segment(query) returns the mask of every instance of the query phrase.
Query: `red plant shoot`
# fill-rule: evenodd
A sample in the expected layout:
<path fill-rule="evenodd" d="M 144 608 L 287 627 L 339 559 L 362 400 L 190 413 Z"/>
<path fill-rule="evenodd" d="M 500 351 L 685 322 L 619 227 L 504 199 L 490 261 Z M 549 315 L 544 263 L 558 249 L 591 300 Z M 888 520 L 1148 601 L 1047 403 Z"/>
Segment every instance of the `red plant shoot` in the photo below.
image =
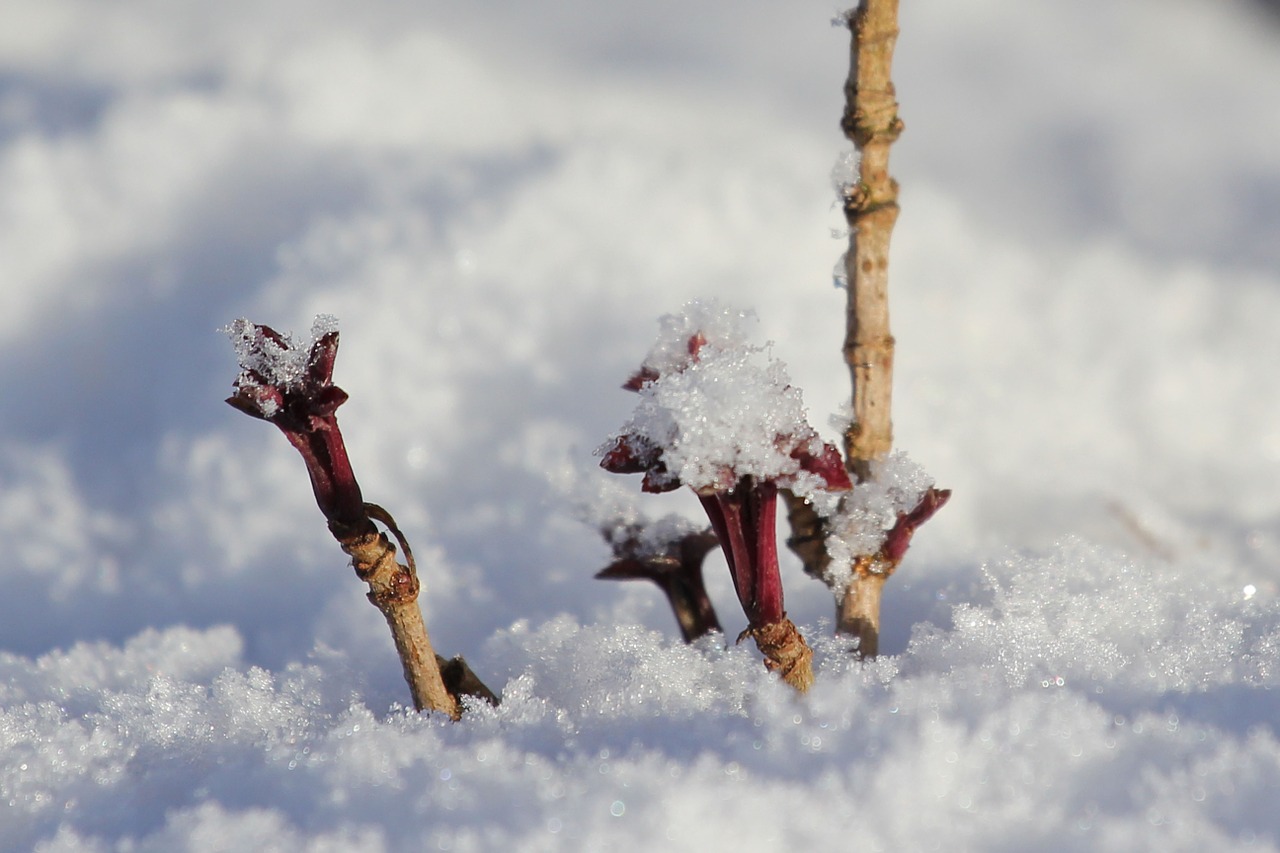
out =
<path fill-rule="evenodd" d="M 246 414 L 276 425 L 302 456 L 317 503 L 333 536 L 351 559 L 357 576 L 369 585 L 368 599 L 381 611 L 390 629 L 416 709 L 441 711 L 456 719 L 462 710 L 457 695 L 467 692 L 493 700 L 493 694 L 484 687 L 460 658 L 448 663 L 434 653 L 418 604 L 420 586 L 412 553 L 391 516 L 383 508 L 365 502 L 353 471 L 335 413 L 349 396 L 331 382 L 339 338 L 335 318 L 322 315 L 313 323 L 311 344 L 303 348 L 272 328 L 240 318 L 226 329 L 234 344 L 241 369 L 228 403 Z M 374 523 L 375 519 L 386 525 L 403 548 L 407 566 L 396 560 L 396 548 Z M 450 674 L 451 685 L 445 683 L 442 664 Z"/>
<path fill-rule="evenodd" d="M 684 315 L 663 317 L 663 333 L 638 372 L 623 386 L 642 395 L 640 405 L 623 431 L 599 450 L 602 467 L 614 473 L 643 473 L 642 490 L 663 493 L 687 484 L 697 494 L 721 544 L 748 627 L 743 636 L 753 636 L 765 657 L 767 665 L 799 690 L 806 690 L 812 682 L 811 652 L 786 614 L 777 553 L 776 522 L 778 488 L 784 487 L 810 495 L 850 489 L 851 484 L 836 448 L 822 441 L 806 421 L 798 390 L 790 385 L 781 363 L 763 356 L 764 348 L 745 343 L 744 315 L 710 303 L 692 303 Z"/>

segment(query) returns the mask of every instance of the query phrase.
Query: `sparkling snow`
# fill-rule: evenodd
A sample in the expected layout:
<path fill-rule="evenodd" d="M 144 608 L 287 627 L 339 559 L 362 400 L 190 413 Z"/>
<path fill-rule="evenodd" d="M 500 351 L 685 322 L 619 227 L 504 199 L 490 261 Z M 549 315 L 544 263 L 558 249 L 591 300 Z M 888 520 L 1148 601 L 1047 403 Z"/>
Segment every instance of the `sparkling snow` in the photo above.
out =
<path fill-rule="evenodd" d="M 683 484 L 699 492 L 730 491 L 745 477 L 784 484 L 807 496 L 815 491 L 820 478 L 804 475 L 795 450 L 821 456 L 822 443 L 808 423 L 800 389 L 792 385 L 784 364 L 770 355 L 767 347 L 753 342 L 745 323 L 750 314 L 712 302 L 694 301 L 679 313 L 661 317 L 659 338 L 641 364 L 644 378 L 636 390 L 641 400 L 618 435 L 596 452 L 603 455 L 619 440 L 659 449 L 663 471 L 655 479 L 660 486 Z"/>
<path fill-rule="evenodd" d="M 241 371 L 239 386 L 244 387 L 265 383 L 285 390 L 294 389 L 305 376 L 314 344 L 324 336 L 338 331 L 338 319 L 332 315 L 321 314 L 313 318 L 310 336 L 306 341 L 295 340 L 292 331 L 276 330 L 281 338 L 279 342 L 263 332 L 261 328 L 246 318 L 239 318 L 220 330 L 231 340 Z"/>
<path fill-rule="evenodd" d="M 1280 396 L 1275 393 L 1280 307 L 1280 50 L 1275 4 L 1173 0 L 903 4 L 895 77 L 906 129 L 892 156 L 903 204 L 892 246 L 896 444 L 953 495 L 885 587 L 883 658 L 861 667 L 831 630 L 831 593 L 784 554 L 788 611 L 815 647 L 816 687 L 801 699 L 769 677 L 750 644 L 682 644 L 656 588 L 591 580 L 613 557 L 597 528 L 609 519 L 702 519 L 689 490 L 642 496 L 596 468 L 590 451 L 629 417 L 637 398 L 618 389 L 652 341 L 657 318 L 699 298 L 753 310 L 746 327 L 787 370 L 820 431 L 850 391 L 841 353 L 844 294 L 829 287 L 844 222 L 830 195 L 848 47 L 827 3 L 648 4 L 628 11 L 576 0 L 552 13 L 534 4 L 173 4 L 22 0 L 0 5 L 0 469 L 0 851 L 55 853 L 210 851 L 891 850 L 1280 851 Z M 462 654 L 506 700 L 454 724 L 413 714 L 384 623 L 324 528 L 297 457 L 276 430 L 227 408 L 237 360 L 216 328 L 235 316 L 302 332 L 317 314 L 341 317 L 342 428 L 365 494 L 393 512 L 415 549 L 432 637 L 443 654 Z M 720 555 L 710 555 L 705 576 L 728 636 L 744 628 Z M 863 495 L 876 519 L 923 482 L 904 469 L 900 494 Z"/>

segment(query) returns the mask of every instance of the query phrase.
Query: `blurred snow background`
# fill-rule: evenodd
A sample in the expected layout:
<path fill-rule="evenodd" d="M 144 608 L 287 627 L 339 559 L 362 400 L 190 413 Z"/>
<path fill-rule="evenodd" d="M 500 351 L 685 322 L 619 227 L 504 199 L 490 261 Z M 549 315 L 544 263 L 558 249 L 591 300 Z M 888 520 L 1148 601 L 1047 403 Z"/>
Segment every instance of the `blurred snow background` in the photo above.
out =
<path fill-rule="evenodd" d="M 13 0 L 0 8 L 0 850 L 338 850 L 968 849 L 1003 850 L 1280 849 L 1280 604 L 1280 399 L 1273 382 L 1280 355 L 1280 46 L 1275 15 L 1243 0 L 905 2 L 895 73 L 907 131 L 893 153 L 904 205 L 893 243 L 897 442 L 956 496 L 922 534 L 886 594 L 884 659 L 861 669 L 829 637 L 830 595 L 787 563 L 789 612 L 818 647 L 819 688 L 801 700 L 769 681 L 749 648 L 683 647 L 655 589 L 590 581 L 609 553 L 570 505 L 600 488 L 590 451 L 622 424 L 635 400 L 617 388 L 647 350 L 659 316 L 700 295 L 755 309 L 820 427 L 849 392 L 840 353 L 843 295 L 830 282 L 841 247 L 828 173 L 837 156 L 848 36 L 827 23 L 841 9 L 818 3 L 516 4 Z M 219 327 L 237 316 L 304 331 L 321 311 L 342 318 L 342 423 L 366 496 L 392 509 L 420 555 L 428 623 L 442 652 L 463 654 L 508 701 L 455 727 L 411 715 L 385 627 L 325 531 L 296 456 L 275 431 L 224 406 L 236 365 Z M 708 572 L 727 631 L 743 627 L 721 565 Z M 687 496 L 647 497 L 648 512 L 695 511 Z"/>

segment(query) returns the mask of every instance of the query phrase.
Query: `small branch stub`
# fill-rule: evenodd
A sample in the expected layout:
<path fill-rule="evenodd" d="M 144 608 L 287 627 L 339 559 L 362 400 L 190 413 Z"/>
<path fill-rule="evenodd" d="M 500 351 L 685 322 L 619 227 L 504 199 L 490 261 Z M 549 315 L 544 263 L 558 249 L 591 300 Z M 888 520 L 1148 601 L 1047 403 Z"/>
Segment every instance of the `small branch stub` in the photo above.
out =
<path fill-rule="evenodd" d="M 710 530 L 683 530 L 675 527 L 673 536 L 660 542 L 645 542 L 643 534 L 661 526 L 641 523 L 618 523 L 602 528 L 602 535 L 613 546 L 615 561 L 595 575 L 598 580 L 648 580 L 658 585 L 666 595 L 686 644 L 712 632 L 724 633 L 707 592 L 703 575 L 703 562 L 708 553 L 718 545 L 717 537 Z"/>

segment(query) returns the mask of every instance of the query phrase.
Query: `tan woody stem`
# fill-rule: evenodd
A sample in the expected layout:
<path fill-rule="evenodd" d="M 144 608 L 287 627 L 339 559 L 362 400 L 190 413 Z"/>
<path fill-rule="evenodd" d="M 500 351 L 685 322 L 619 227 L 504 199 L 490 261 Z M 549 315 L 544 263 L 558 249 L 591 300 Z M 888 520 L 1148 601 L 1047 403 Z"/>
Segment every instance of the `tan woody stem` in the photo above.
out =
<path fill-rule="evenodd" d="M 884 585 L 893 568 L 875 564 L 881 562 L 876 558 L 866 558 L 858 561 L 848 590 L 838 606 L 836 631 L 859 639 L 857 654 L 864 659 L 873 658 L 878 655 L 880 626 L 881 599 Z"/>
<path fill-rule="evenodd" d="M 852 36 L 850 72 L 846 86 L 846 107 L 841 126 L 860 154 L 858 184 L 846 198 L 844 210 L 850 229 L 850 246 L 845 260 L 848 285 L 847 325 L 844 352 L 850 371 L 853 391 L 853 419 L 845 437 L 846 460 L 850 470 L 859 482 L 870 478 L 872 462 L 885 457 L 892 448 L 891 404 L 894 343 L 889 324 L 888 279 L 890 240 L 898 213 L 898 186 L 889 173 L 889 150 L 903 129 L 891 76 L 892 57 L 898 34 L 897 0 L 862 0 L 848 19 Z M 887 574 L 870 566 L 856 573 L 839 610 L 837 630 L 860 637 L 860 655 L 872 658 L 878 651 L 880 596 Z"/>
<path fill-rule="evenodd" d="M 410 551 L 387 513 L 376 505 L 366 504 L 370 516 L 384 522 L 403 544 L 409 567 L 396 560 L 396 547 L 370 523 L 350 531 L 331 524 L 330 529 L 344 551 L 351 556 L 356 574 L 369 585 L 368 598 L 383 614 L 390 628 L 416 710 L 442 711 L 455 720 L 460 718 L 460 707 L 456 699 L 447 689 L 417 601 L 420 587 Z"/>
<path fill-rule="evenodd" d="M 889 326 L 888 267 L 891 234 L 898 214 L 898 185 L 889 175 L 889 150 L 903 129 L 890 72 L 897 35 L 897 0 L 863 0 L 848 19 L 853 41 L 842 128 L 860 154 L 858 184 L 846 197 L 844 211 L 850 228 L 850 247 L 845 259 L 848 282 L 847 330 L 844 350 L 853 386 L 853 422 L 846 435 L 846 455 L 851 470 L 860 481 L 870 477 L 870 463 L 887 455 L 892 447 L 891 401 L 894 342 Z"/>

